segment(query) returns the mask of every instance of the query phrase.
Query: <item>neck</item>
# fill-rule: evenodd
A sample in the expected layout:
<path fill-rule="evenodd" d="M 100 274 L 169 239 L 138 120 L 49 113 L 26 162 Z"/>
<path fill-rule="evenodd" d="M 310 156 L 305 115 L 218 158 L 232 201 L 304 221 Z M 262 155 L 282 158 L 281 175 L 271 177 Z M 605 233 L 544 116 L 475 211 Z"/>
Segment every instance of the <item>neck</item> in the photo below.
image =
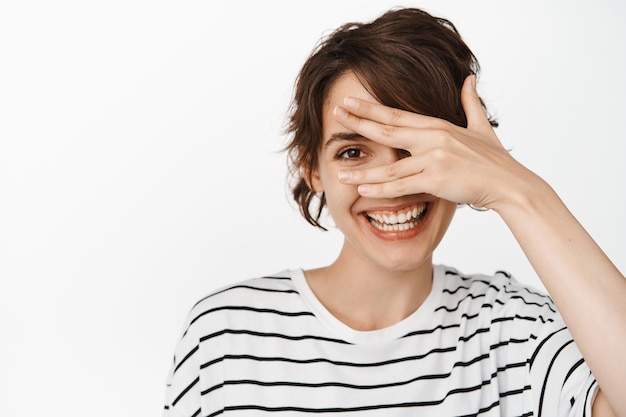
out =
<path fill-rule="evenodd" d="M 313 291 L 324 306 L 338 319 L 355 330 L 374 330 L 388 327 L 404 319 L 417 310 L 431 291 L 433 272 L 432 259 L 428 258 L 421 265 L 409 270 L 392 270 L 357 259 L 353 256 L 345 256 L 345 248 L 335 262 L 324 268 L 306 271 L 306 277 Z"/>

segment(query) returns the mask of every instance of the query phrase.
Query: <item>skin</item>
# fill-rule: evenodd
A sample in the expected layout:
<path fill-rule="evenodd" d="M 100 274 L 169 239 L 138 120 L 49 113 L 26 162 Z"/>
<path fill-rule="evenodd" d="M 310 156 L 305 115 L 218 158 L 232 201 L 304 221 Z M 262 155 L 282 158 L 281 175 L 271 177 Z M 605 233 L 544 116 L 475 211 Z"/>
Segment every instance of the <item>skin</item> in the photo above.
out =
<path fill-rule="evenodd" d="M 432 255 L 448 227 L 456 209 L 456 204 L 424 193 L 417 193 L 389 198 L 373 198 L 360 196 L 356 185 L 343 183 L 338 179 L 339 172 L 349 168 L 373 168 L 385 166 L 400 160 L 402 153 L 393 148 L 362 137 L 342 125 L 333 114 L 333 110 L 342 103 L 345 96 L 350 95 L 371 103 L 377 103 L 351 73 L 338 79 L 329 93 L 323 111 L 323 144 L 319 159 L 318 169 L 312 173 L 312 187 L 316 192 L 325 191 L 329 213 L 345 237 L 342 249 L 337 259 L 330 266 L 305 272 L 309 285 L 326 308 L 347 325 L 357 330 L 374 330 L 392 325 L 406 317 L 418 308 L 430 292 L 433 272 Z M 411 208 L 421 207 L 426 204 L 427 214 L 420 224 L 409 230 L 398 232 L 382 232 L 373 227 L 364 213 L 392 214 L 406 212 Z"/>
<path fill-rule="evenodd" d="M 593 416 L 626 416 L 626 349 L 626 279 L 582 227 L 548 184 L 513 158 L 503 147 L 486 117 L 476 92 L 475 76 L 466 78 L 460 97 L 468 120 L 468 128 L 461 128 L 442 120 L 387 107 L 357 95 L 346 94 L 341 102 L 332 109 L 335 120 L 348 131 L 355 132 L 381 145 L 410 152 L 410 156 L 373 167 L 350 167 L 336 172 L 338 181 L 345 185 L 356 187 L 361 197 L 387 199 L 423 193 L 457 203 L 468 203 L 493 210 L 501 216 L 515 237 L 559 309 L 579 348 L 597 380 L 601 389 L 594 402 Z"/>

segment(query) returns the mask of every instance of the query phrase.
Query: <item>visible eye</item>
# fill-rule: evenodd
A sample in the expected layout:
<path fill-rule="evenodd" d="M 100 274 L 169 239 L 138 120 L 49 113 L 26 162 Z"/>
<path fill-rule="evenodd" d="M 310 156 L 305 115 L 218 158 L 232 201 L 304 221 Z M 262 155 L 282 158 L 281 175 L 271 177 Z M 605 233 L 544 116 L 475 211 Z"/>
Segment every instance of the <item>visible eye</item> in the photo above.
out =
<path fill-rule="evenodd" d="M 352 160 L 356 160 L 360 158 L 366 157 L 366 153 L 361 150 L 361 149 L 353 147 L 347 147 L 349 148 L 344 148 L 337 153 L 336 157 L 337 159 Z"/>

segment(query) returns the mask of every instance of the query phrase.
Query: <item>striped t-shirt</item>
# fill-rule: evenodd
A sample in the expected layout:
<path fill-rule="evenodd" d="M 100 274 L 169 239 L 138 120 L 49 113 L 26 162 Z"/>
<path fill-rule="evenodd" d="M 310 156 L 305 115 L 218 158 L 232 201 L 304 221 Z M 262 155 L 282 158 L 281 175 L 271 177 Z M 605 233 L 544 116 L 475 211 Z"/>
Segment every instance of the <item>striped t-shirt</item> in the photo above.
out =
<path fill-rule="evenodd" d="M 175 352 L 174 362 L 168 378 L 164 416 L 256 416 L 268 414 L 278 417 L 302 417 L 316 413 L 341 417 L 430 416 L 589 416 L 597 384 L 550 298 L 518 282 L 507 274 L 465 276 L 452 268 L 436 265 L 431 293 L 413 314 L 393 326 L 373 331 L 355 331 L 336 319 L 318 300 L 308 285 L 302 270 L 290 270 L 228 286 L 199 301 L 191 310 Z"/>

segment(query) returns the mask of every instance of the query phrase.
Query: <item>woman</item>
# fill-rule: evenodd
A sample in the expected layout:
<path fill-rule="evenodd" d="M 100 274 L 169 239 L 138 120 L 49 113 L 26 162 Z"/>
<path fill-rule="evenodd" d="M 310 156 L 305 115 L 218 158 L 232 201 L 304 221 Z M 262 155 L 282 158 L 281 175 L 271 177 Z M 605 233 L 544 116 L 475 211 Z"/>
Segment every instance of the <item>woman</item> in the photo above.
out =
<path fill-rule="evenodd" d="M 478 63 L 451 23 L 416 9 L 395 9 L 368 24 L 345 24 L 323 41 L 305 63 L 298 77 L 289 128 L 292 138 L 287 147 L 295 178 L 293 195 L 308 222 L 323 229 L 320 218 L 326 208 L 346 240 L 334 263 L 314 270 L 291 270 L 233 285 L 211 294 L 193 307 L 180 340 L 168 384 L 165 416 L 257 415 L 263 412 L 290 415 L 321 413 L 333 415 L 546 415 L 625 415 L 626 357 L 621 348 L 626 342 L 626 280 L 580 226 L 547 183 L 512 158 L 499 142 L 475 88 Z M 552 297 L 533 291 L 503 272 L 490 276 L 465 276 L 453 268 L 432 264 L 432 254 L 444 235 L 459 203 L 496 211 L 508 225 Z"/>

